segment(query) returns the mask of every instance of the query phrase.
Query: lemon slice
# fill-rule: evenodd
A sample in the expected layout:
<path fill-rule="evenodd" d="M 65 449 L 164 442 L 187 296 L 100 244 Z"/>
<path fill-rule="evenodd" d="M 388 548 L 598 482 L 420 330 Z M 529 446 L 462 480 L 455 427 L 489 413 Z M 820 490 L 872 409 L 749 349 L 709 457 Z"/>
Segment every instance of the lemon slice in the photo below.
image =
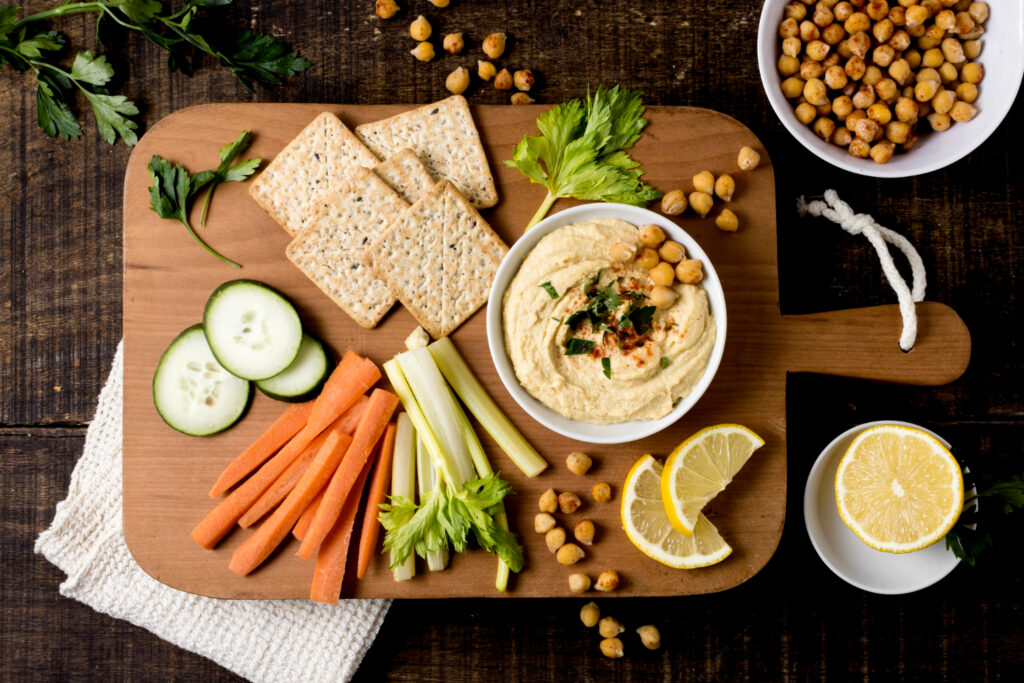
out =
<path fill-rule="evenodd" d="M 650 455 L 645 455 L 634 464 L 624 481 L 621 502 L 621 520 L 627 536 L 633 544 L 647 556 L 669 567 L 687 569 L 709 566 L 722 561 L 733 551 L 719 534 L 713 524 L 702 515 L 698 515 L 693 534 L 688 536 L 681 533 L 674 528 L 667 517 L 662 500 L 660 487 L 663 465 Z"/>
<path fill-rule="evenodd" d="M 945 536 L 957 521 L 963 506 L 964 494 L 961 469 L 949 450 L 933 436 L 918 429 L 894 425 L 881 425 L 864 430 L 853 441 L 841 460 L 836 473 L 835 487 L 838 512 L 845 523 L 860 539 L 873 548 L 890 553 L 906 553 L 925 548 Z"/>
<path fill-rule="evenodd" d="M 735 424 L 723 424 L 705 428 L 679 444 L 667 460 L 661 482 L 661 492 L 664 506 L 671 524 L 684 535 L 693 534 L 702 508 L 729 484 L 754 451 L 764 444 L 764 440 L 748 428 Z"/>

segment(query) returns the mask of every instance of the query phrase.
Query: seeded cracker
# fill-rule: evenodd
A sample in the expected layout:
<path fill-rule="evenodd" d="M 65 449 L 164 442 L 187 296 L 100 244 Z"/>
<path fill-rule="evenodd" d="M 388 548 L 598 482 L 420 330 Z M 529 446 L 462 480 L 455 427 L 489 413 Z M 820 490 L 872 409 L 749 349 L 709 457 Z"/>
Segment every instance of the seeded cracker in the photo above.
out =
<path fill-rule="evenodd" d="M 501 260 L 507 252 L 507 247 L 479 214 L 449 181 L 442 180 L 426 195 L 406 210 L 366 252 L 364 257 L 374 273 L 432 336 L 439 339 L 451 333 L 486 302 L 491 283 Z"/>
<path fill-rule="evenodd" d="M 376 239 L 408 208 L 408 204 L 374 172 L 364 168 L 351 170 L 349 179 L 336 194 L 316 208 L 312 219 L 304 230 L 286 248 L 286 256 L 328 296 L 362 327 L 373 328 L 393 305 L 395 300 L 388 288 L 374 276 L 361 258 L 368 245 Z"/>
<path fill-rule="evenodd" d="M 271 161 L 267 167 L 250 185 L 250 196 L 292 236 L 299 234 L 310 219 L 318 202 L 338 191 L 344 183 L 345 175 L 353 168 L 376 166 L 381 161 L 333 114 L 326 112 L 319 115 Z"/>
<path fill-rule="evenodd" d="M 435 183 L 429 173 L 413 151 L 409 149 L 404 149 L 372 169 L 393 188 L 406 203 L 411 204 L 424 195 L 430 192 Z"/>
<path fill-rule="evenodd" d="M 475 208 L 493 207 L 497 202 L 497 191 L 479 135 L 465 98 L 461 96 L 453 96 L 442 101 L 405 112 L 384 120 L 358 126 L 354 133 L 378 156 L 387 160 L 405 147 L 413 150 L 434 178 L 450 180 Z"/>

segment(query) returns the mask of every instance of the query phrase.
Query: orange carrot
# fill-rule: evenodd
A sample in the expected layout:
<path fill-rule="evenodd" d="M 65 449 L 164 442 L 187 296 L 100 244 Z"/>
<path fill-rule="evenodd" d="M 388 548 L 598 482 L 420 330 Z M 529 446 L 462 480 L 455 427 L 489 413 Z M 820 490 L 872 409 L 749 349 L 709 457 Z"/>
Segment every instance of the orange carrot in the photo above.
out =
<path fill-rule="evenodd" d="M 332 387 L 330 394 L 326 388 L 316 400 L 308 424 L 253 475 L 221 501 L 191 533 L 191 537 L 204 548 L 211 549 L 229 532 L 240 518 L 296 459 L 310 442 L 357 402 L 358 398 L 380 378 L 380 370 L 371 362 L 349 351 L 327 381 Z M 333 381 L 344 372 L 348 378 L 347 382 Z M 324 416 L 331 414 L 335 417 L 324 422 Z"/>
<path fill-rule="evenodd" d="M 239 526 L 247 528 L 253 525 L 283 500 L 299 480 L 314 458 L 328 432 L 326 429 L 310 443 L 295 461 L 291 464 L 238 521 Z M 370 399 L 363 395 L 330 427 L 350 435 L 354 431 L 365 412 Z"/>
<path fill-rule="evenodd" d="M 313 580 L 310 592 L 310 600 L 332 604 L 338 603 L 343 582 L 351 538 L 364 486 L 372 461 L 367 459 L 352 489 L 334 526 L 324 539 L 317 554 Z"/>
<path fill-rule="evenodd" d="M 362 579 L 365 575 L 368 568 L 371 556 L 375 549 L 379 535 L 380 525 L 377 518 L 378 506 L 385 501 L 386 492 L 390 483 L 392 463 L 396 432 L 396 423 L 390 423 L 387 428 L 383 437 L 376 465 L 370 485 L 370 490 L 364 514 L 360 537 L 357 567 L 357 578 Z"/>
<path fill-rule="evenodd" d="M 300 516 L 331 477 L 352 442 L 352 437 L 332 428 L 313 462 L 287 497 L 263 524 L 236 549 L 229 564 L 229 569 L 241 576 L 245 576 L 256 568 L 272 553 L 288 534 Z"/>
<path fill-rule="evenodd" d="M 399 401 L 396 395 L 382 389 L 377 389 L 372 393 L 367 411 L 353 436 L 352 443 L 341 464 L 333 475 L 312 523 L 297 554 L 304 559 L 310 559 L 317 551 L 324 538 L 334 525 L 341 512 L 344 502 L 363 467 L 383 433 Z"/>
<path fill-rule="evenodd" d="M 317 509 L 324 495 L 324 491 L 322 489 L 319 494 L 313 500 L 307 508 L 302 514 L 292 530 L 292 534 L 297 540 L 302 541 L 315 515 Z"/>
<path fill-rule="evenodd" d="M 313 400 L 291 406 L 253 443 L 225 468 L 210 492 L 210 498 L 216 498 L 250 474 L 286 443 L 306 425 L 312 410 Z"/>

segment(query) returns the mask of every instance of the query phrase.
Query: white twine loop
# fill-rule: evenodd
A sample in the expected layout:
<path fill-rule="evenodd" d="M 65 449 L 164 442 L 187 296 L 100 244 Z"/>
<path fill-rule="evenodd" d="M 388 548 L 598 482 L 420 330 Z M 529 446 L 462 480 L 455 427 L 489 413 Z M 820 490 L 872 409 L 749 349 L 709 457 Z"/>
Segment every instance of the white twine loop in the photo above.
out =
<path fill-rule="evenodd" d="M 903 325 L 899 346 L 905 352 L 910 352 L 916 340 L 917 322 L 914 302 L 924 301 L 926 278 L 923 262 L 913 245 L 903 236 L 876 223 L 869 214 L 855 214 L 849 205 L 840 199 L 836 191 L 829 189 L 824 194 L 824 201 L 818 200 L 807 202 L 802 196 L 797 199 L 797 209 L 800 215 L 823 216 L 838 224 L 851 235 L 863 234 L 875 248 L 889 284 L 897 294 Z M 896 268 L 886 242 L 894 245 L 905 255 L 911 267 L 913 286 L 912 291 Z"/>

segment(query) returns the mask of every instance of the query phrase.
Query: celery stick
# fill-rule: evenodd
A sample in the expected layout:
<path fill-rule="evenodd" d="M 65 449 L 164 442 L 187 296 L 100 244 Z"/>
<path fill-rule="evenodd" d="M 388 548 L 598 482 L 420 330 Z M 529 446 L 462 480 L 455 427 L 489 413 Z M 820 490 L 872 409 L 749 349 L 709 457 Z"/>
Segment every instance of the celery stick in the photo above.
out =
<path fill-rule="evenodd" d="M 430 353 L 426 348 L 418 348 L 399 354 L 395 357 L 416 399 L 439 443 L 446 460 L 452 484 L 460 489 L 464 483 L 474 478 L 474 467 L 455 417 L 458 406 Z"/>
<path fill-rule="evenodd" d="M 401 413 L 398 417 L 392 468 L 391 495 L 412 499 L 415 495 L 415 455 L 414 451 L 415 433 L 408 413 Z M 404 563 L 394 569 L 393 573 L 395 581 L 402 581 L 412 578 L 415 574 L 415 556 L 411 554 Z"/>
<path fill-rule="evenodd" d="M 442 451 L 441 446 L 410 386 L 399 364 L 395 358 L 383 364 L 383 368 L 396 394 L 400 399 L 415 429 L 417 435 L 423 439 L 434 462 L 441 474 L 441 480 L 452 485 L 452 476 L 445 455 Z"/>
<path fill-rule="evenodd" d="M 416 445 L 417 486 L 419 497 L 419 503 L 423 504 L 427 495 L 434 490 L 436 483 L 435 468 L 428 451 L 422 439 L 417 434 Z M 428 551 L 426 558 L 428 569 L 432 571 L 440 571 L 445 569 L 449 559 L 447 549 L 438 551 Z"/>
<path fill-rule="evenodd" d="M 434 360 L 448 382 L 484 428 L 523 473 L 530 477 L 535 477 L 547 467 L 547 463 L 500 410 L 471 371 L 449 338 L 445 337 L 427 347 Z"/>

